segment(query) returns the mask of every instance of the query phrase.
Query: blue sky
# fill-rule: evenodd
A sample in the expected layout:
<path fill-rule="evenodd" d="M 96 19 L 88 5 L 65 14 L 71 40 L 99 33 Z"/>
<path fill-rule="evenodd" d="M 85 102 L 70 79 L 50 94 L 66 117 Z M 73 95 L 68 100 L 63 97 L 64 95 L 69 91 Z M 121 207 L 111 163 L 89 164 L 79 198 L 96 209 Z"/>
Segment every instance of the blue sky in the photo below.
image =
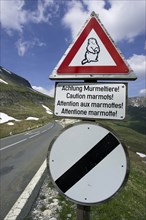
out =
<path fill-rule="evenodd" d="M 144 0 L 78 0 L 0 0 L 1 6 L 1 16 L 0 20 L 1 24 L 1 66 L 27 79 L 35 89 L 46 93 L 52 95 L 54 88 L 54 81 L 49 80 L 49 76 L 57 64 L 72 41 L 81 29 L 85 22 L 89 17 L 92 11 L 98 14 L 101 21 L 123 54 L 138 78 L 137 81 L 129 82 L 128 91 L 128 96 L 137 96 L 146 94 L 146 59 L 145 55 L 146 49 L 146 37 L 145 33 L 146 22 L 146 1 Z"/>

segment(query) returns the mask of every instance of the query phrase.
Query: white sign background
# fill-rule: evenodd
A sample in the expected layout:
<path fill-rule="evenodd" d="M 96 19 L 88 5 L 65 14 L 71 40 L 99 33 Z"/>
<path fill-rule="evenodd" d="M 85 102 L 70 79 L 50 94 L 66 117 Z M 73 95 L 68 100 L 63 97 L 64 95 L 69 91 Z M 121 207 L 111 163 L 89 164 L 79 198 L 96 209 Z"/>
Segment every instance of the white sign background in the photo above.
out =
<path fill-rule="evenodd" d="M 96 39 L 99 45 L 100 49 L 99 55 L 98 62 L 89 62 L 84 65 L 87 66 L 116 66 L 116 64 L 111 56 L 107 50 L 98 36 L 94 30 L 93 28 L 90 33 L 87 37 L 86 39 L 75 56 L 71 62 L 69 66 L 82 66 L 81 63 L 81 62 L 84 58 L 84 54 L 85 54 L 88 43 L 88 39 L 91 38 L 92 38 Z"/>
<path fill-rule="evenodd" d="M 55 105 L 54 114 L 57 116 L 67 117 L 82 118 L 90 118 L 96 119 L 94 118 L 105 119 L 112 119 L 123 120 L 126 115 L 126 99 L 127 93 L 126 84 L 122 83 L 98 83 L 94 84 L 90 83 L 56 83 L 55 101 Z"/>

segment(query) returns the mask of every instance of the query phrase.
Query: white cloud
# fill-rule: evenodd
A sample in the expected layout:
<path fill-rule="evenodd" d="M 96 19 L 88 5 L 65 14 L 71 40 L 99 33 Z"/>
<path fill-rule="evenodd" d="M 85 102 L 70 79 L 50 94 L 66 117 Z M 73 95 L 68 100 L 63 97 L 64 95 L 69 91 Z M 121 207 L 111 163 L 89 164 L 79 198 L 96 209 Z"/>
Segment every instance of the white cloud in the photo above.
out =
<path fill-rule="evenodd" d="M 133 41 L 135 37 L 139 35 L 145 31 L 145 16 L 146 10 L 145 12 L 146 5 L 145 0 L 137 1 L 130 0 L 125 1 L 119 0 L 117 1 L 113 0 L 109 0 L 110 6 L 112 6 L 108 9 L 105 8 L 105 2 L 104 0 L 100 1 L 93 1 L 83 0 L 83 3 L 78 1 L 72 0 L 74 1 L 69 2 L 68 5 L 68 9 L 62 21 L 63 21 L 64 26 L 70 28 L 72 36 L 73 39 L 77 34 L 85 22 L 86 18 L 88 18 L 89 14 L 93 11 L 98 14 L 99 12 L 99 17 L 102 22 L 109 33 L 115 41 L 119 41 L 125 39 L 129 41 Z"/>
<path fill-rule="evenodd" d="M 137 55 L 135 54 L 126 61 L 129 63 L 131 67 L 134 71 L 137 77 L 142 77 L 140 78 L 146 77 L 146 57 L 143 55 Z"/>
<path fill-rule="evenodd" d="M 54 87 L 49 90 L 46 89 L 40 86 L 32 86 L 33 89 L 39 92 L 49 96 L 52 97 L 54 97 Z"/>
<path fill-rule="evenodd" d="M 38 47 L 45 46 L 44 42 L 40 42 L 38 38 L 36 38 L 32 40 L 26 41 L 28 40 L 23 40 L 23 34 L 25 27 L 26 24 L 31 23 L 35 23 L 39 24 L 40 23 L 44 23 L 51 24 L 51 19 L 53 14 L 54 16 L 58 10 L 58 4 L 54 3 L 54 0 L 47 0 L 35 1 L 36 5 L 36 9 L 32 10 L 28 9 L 24 9 L 24 6 L 26 6 L 26 1 L 24 0 L 2 0 L 1 3 L 1 13 L 0 20 L 2 28 L 11 36 L 12 36 L 14 31 L 17 31 L 19 34 L 19 38 L 16 43 L 16 46 L 18 51 L 18 55 L 20 56 L 24 56 L 27 51 L 35 46 L 40 46 Z"/>
<path fill-rule="evenodd" d="M 12 33 L 14 30 L 22 33 L 24 28 L 26 24 L 30 22 L 35 23 L 46 23 L 50 24 L 51 23 L 50 19 L 52 18 L 52 15 L 56 14 L 57 11 L 59 6 L 52 0 L 47 0 L 35 1 L 36 4 L 37 2 L 36 9 L 32 11 L 24 9 L 26 2 L 25 0 L 2 0 L 1 3 L 1 22 L 2 28 L 4 28 L 8 34 L 12 34 Z"/>
<path fill-rule="evenodd" d="M 146 94 L 146 89 L 141 89 L 139 92 L 140 95 L 145 96 Z"/>
<path fill-rule="evenodd" d="M 24 55 L 30 46 L 30 43 L 28 41 L 22 42 L 22 40 L 20 39 L 16 42 L 16 46 L 18 51 L 18 55 L 20 56 L 24 56 Z"/>
<path fill-rule="evenodd" d="M 70 28 L 71 32 L 72 38 L 74 38 L 80 30 L 84 23 L 87 18 L 87 15 L 88 13 L 84 11 L 84 9 L 82 3 L 78 1 L 72 1 L 68 3 L 68 11 L 65 15 L 62 20 L 64 26 L 68 28 Z"/>
<path fill-rule="evenodd" d="M 41 41 L 37 38 L 35 38 L 31 41 L 23 41 L 21 37 L 16 43 L 16 47 L 18 51 L 18 55 L 20 56 L 24 56 L 28 49 L 33 48 L 35 46 L 40 46 L 38 47 L 46 46 L 46 44 L 42 42 L 39 42 Z"/>
<path fill-rule="evenodd" d="M 138 1 L 140 0 L 134 1 L 118 1 L 110 0 L 111 4 L 111 8 L 109 10 L 107 14 L 107 18 L 105 17 L 106 26 L 109 27 L 108 29 L 114 38 L 115 40 L 119 41 L 125 39 L 129 41 L 133 41 L 135 37 L 145 32 L 145 12 L 146 14 L 145 7 L 145 0 Z"/>
<path fill-rule="evenodd" d="M 124 0 L 126 1 L 120 0 L 117 1 L 113 0 L 109 0 L 110 8 L 108 9 L 105 8 L 105 0 L 96 1 L 92 0 L 83 0 L 79 1 L 71 0 L 62 2 L 62 5 L 67 6 L 67 10 L 62 20 L 64 26 L 70 28 L 73 39 L 77 34 L 92 11 L 96 12 L 104 25 L 107 29 L 113 39 L 117 41 L 125 39 L 131 41 L 137 36 L 144 32 L 145 28 L 145 12 L 146 4 L 145 0 Z M 27 5 L 25 0 L 1 0 L 1 24 L 4 29 L 11 35 L 14 30 L 22 33 L 24 28 L 26 24 L 30 22 L 35 23 L 46 23 L 51 24 L 52 16 L 57 16 L 59 8 L 59 6 L 61 3 L 60 1 L 51 0 L 47 0 L 35 1 L 36 5 L 36 9 L 32 10 L 23 7 Z"/>
<path fill-rule="evenodd" d="M 31 18 L 29 19 L 35 23 L 48 22 L 49 22 L 50 17 L 51 15 L 49 13 L 45 14 L 48 6 L 49 6 L 51 2 L 52 5 L 52 1 L 47 1 L 49 2 L 45 1 L 39 1 L 37 6 L 37 10 L 33 11 L 30 15 L 29 17 Z"/>
<path fill-rule="evenodd" d="M 23 28 L 23 26 L 27 21 L 27 16 L 28 12 L 27 11 L 23 9 L 25 2 L 24 0 L 14 0 L 6 1 L 2 0 L 1 3 L 1 24 L 4 29 L 6 29 L 7 33 L 9 33 L 9 34 L 14 30 L 21 32 L 22 32 Z"/>

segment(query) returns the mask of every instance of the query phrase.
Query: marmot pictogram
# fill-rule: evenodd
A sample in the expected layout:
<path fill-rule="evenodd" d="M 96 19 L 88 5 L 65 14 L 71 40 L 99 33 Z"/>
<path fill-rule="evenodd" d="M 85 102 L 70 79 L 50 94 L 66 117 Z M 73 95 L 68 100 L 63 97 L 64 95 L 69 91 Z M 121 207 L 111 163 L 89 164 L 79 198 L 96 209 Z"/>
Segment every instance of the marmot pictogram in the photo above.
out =
<path fill-rule="evenodd" d="M 96 62 L 98 61 L 98 55 L 100 51 L 100 48 L 98 44 L 96 39 L 94 38 L 90 38 L 89 37 L 87 46 L 86 48 L 85 57 L 82 61 L 82 63 L 81 61 L 82 65 L 87 64 L 85 63 Z"/>

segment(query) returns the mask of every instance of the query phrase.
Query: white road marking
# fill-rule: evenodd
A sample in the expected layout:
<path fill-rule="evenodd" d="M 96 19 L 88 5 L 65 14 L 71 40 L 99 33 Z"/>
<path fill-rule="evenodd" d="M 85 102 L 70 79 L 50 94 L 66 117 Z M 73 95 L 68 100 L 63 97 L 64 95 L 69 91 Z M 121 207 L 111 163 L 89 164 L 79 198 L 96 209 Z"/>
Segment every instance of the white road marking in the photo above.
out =
<path fill-rule="evenodd" d="M 19 141 L 4 147 L 0 149 L 0 151 L 1 151 L 15 145 L 25 141 L 28 140 L 26 138 L 24 139 Z"/>
<path fill-rule="evenodd" d="M 4 219 L 5 220 L 10 220 L 23 219 L 21 218 L 25 216 L 23 215 L 24 209 L 24 207 L 29 207 L 30 209 L 30 204 L 32 204 L 36 197 L 36 191 L 37 193 L 41 186 L 41 179 L 45 173 L 47 166 L 46 167 L 47 161 L 45 160 L 29 183 L 24 190 L 7 215 Z"/>
<path fill-rule="evenodd" d="M 40 132 L 43 133 L 47 131 L 48 130 L 50 129 L 47 129 Z"/>
<path fill-rule="evenodd" d="M 40 131 L 34 132 L 30 131 L 32 132 L 28 132 L 25 134 L 23 135 L 32 135 L 38 133 Z"/>
<path fill-rule="evenodd" d="M 23 139 L 19 141 L 6 146 L 0 149 L 0 151 L 4 150 L 13 146 L 20 143 L 32 138 L 36 136 L 41 134 L 42 133 L 46 132 L 46 131 L 51 129 L 54 125 L 52 125 L 52 126 L 45 130 L 43 130 L 43 131 L 38 133 L 38 131 L 33 133 L 29 133 L 28 131 L 25 135 L 30 135 L 34 134 L 35 135 L 31 136 L 28 138 Z"/>
<path fill-rule="evenodd" d="M 41 133 L 38 133 L 34 134 L 34 135 L 29 137 L 29 139 L 30 139 L 40 134 Z"/>

